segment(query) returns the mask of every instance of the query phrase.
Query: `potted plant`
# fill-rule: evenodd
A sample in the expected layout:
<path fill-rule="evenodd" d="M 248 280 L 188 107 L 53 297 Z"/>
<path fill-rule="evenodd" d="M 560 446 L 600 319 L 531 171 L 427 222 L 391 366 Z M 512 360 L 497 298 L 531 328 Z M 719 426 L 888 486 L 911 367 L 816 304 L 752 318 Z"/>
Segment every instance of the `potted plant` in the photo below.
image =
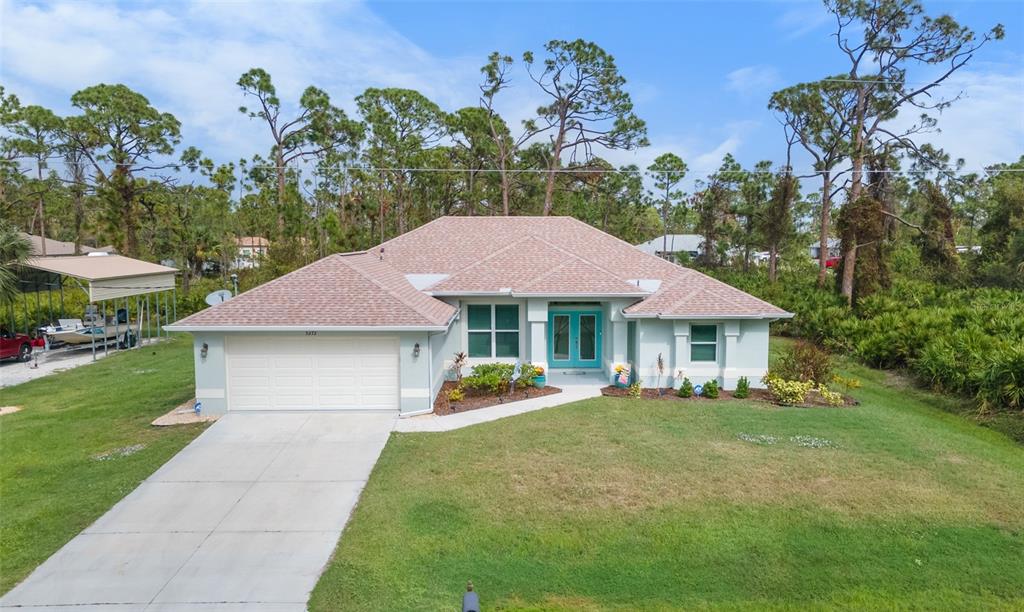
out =
<path fill-rule="evenodd" d="M 619 388 L 625 388 L 629 386 L 630 371 L 628 365 L 619 363 L 615 365 L 613 380 L 615 386 Z"/>
<path fill-rule="evenodd" d="M 546 380 L 545 371 L 543 367 L 539 366 L 534 366 L 535 374 L 533 378 L 533 385 L 537 388 L 544 388 L 546 384 Z"/>

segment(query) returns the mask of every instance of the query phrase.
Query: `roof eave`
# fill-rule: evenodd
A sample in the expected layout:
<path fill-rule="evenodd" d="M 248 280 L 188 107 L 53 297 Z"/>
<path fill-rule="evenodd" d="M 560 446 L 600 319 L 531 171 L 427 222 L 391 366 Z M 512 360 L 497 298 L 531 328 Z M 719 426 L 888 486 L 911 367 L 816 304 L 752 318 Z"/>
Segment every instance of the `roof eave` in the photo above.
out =
<path fill-rule="evenodd" d="M 537 293 L 512 291 L 498 292 L 491 292 L 442 291 L 436 292 L 424 290 L 425 294 L 434 297 L 513 297 L 536 298 L 544 297 L 555 298 L 643 298 L 653 294 L 648 292 L 610 293 L 559 293 L 541 292 Z"/>
<path fill-rule="evenodd" d="M 445 331 L 449 329 L 451 321 L 443 325 L 426 325 L 404 326 L 389 325 L 375 326 L 342 326 L 320 325 L 299 326 L 285 325 L 209 325 L 187 324 L 171 324 L 163 326 L 163 330 L 175 332 L 286 332 L 309 331 L 338 332 L 406 332 L 429 331 Z"/>
<path fill-rule="evenodd" d="M 758 320 L 762 320 L 766 319 L 771 321 L 781 319 L 787 319 L 795 317 L 793 313 L 762 313 L 742 314 L 738 315 L 734 314 L 705 314 L 679 315 L 660 313 L 630 313 L 623 311 L 623 317 L 629 319 L 646 319 L 681 320 L 729 320 L 733 319 Z"/>

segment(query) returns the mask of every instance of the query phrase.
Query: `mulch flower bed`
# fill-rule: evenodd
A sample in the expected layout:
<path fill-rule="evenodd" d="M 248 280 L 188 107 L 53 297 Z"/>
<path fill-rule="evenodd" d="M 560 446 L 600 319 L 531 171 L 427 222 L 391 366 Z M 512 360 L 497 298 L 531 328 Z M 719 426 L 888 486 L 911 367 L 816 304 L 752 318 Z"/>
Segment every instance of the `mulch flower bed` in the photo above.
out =
<path fill-rule="evenodd" d="M 506 393 L 499 397 L 495 395 L 484 393 L 480 394 L 470 389 L 464 389 L 465 397 L 460 401 L 451 403 L 448 399 L 449 392 L 456 387 L 456 383 L 452 381 L 445 381 L 434 402 L 434 414 L 441 416 L 469 411 L 471 410 L 559 393 L 563 390 L 548 385 L 542 388 L 531 387 L 523 388 L 517 386 L 515 393 Z"/>
<path fill-rule="evenodd" d="M 677 390 L 672 388 L 663 388 L 659 396 L 658 389 L 650 388 L 644 388 L 641 395 L 642 399 L 677 401 L 689 401 L 712 402 L 730 399 L 735 399 L 731 391 L 720 390 L 718 399 L 711 399 L 700 396 L 692 396 L 688 398 L 680 397 L 676 394 Z M 832 408 L 841 406 L 832 406 L 823 400 L 816 390 L 812 390 L 808 393 L 805 403 L 798 407 L 825 407 Z M 776 404 L 768 390 L 751 388 L 748 397 L 743 399 L 759 401 Z M 614 386 L 608 386 L 601 389 L 602 395 L 612 397 L 630 397 L 628 388 L 622 388 Z M 844 406 L 857 405 L 857 401 L 851 397 L 844 395 Z"/>

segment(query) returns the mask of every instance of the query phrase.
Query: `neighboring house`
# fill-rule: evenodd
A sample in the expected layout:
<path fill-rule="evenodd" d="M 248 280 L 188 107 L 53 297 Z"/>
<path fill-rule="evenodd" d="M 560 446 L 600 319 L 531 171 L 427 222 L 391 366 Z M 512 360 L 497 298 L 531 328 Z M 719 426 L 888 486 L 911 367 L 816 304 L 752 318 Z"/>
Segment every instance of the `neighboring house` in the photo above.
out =
<path fill-rule="evenodd" d="M 236 237 L 237 254 L 232 266 L 237 269 L 245 269 L 258 268 L 262 260 L 266 257 L 269 250 L 269 241 L 263 237 L 250 237 Z"/>
<path fill-rule="evenodd" d="M 827 259 L 837 258 L 841 256 L 841 240 L 837 238 L 828 238 L 827 241 L 828 250 Z M 808 251 L 810 258 L 816 261 L 819 259 L 820 247 L 820 242 L 817 240 L 808 247 Z"/>
<path fill-rule="evenodd" d="M 197 397 L 206 411 L 317 409 L 388 409 L 407 415 L 429 412 L 456 352 L 467 352 L 469 364 L 518 360 L 544 366 L 551 372 L 601 371 L 610 379 L 616 364 L 633 364 L 646 387 L 656 385 L 658 355 L 665 363 L 662 385 L 678 385 L 677 370 L 698 384 L 713 378 L 730 389 L 742 375 L 757 387 L 768 366 L 769 322 L 792 314 L 701 273 L 644 253 L 629 244 L 570 217 L 443 217 L 364 252 L 332 255 L 168 326 L 168 330 L 193 332 Z"/>
<path fill-rule="evenodd" d="M 18 233 L 30 242 L 31 252 L 33 256 L 42 256 L 44 253 L 43 245 L 45 244 L 45 256 L 72 256 L 76 254 L 74 244 L 75 243 L 46 238 L 22 232 Z M 96 252 L 107 253 L 116 253 L 116 249 L 111 245 L 97 248 L 81 245 L 81 254 L 96 253 Z"/>
<path fill-rule="evenodd" d="M 646 253 L 674 261 L 676 253 L 685 252 L 692 258 L 697 258 L 701 251 L 704 240 L 703 235 L 693 234 L 670 234 L 666 236 L 661 236 L 639 244 L 635 247 Z"/>

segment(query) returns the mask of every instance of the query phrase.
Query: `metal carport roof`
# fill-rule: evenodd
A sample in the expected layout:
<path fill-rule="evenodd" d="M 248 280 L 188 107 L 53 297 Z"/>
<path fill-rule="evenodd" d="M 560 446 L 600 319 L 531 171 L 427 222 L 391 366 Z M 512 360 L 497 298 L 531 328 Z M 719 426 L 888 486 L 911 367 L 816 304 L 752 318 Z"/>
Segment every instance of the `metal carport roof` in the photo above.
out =
<path fill-rule="evenodd" d="M 92 302 L 104 300 L 165 291 L 174 289 L 177 269 L 119 255 L 98 253 L 93 255 L 71 256 L 37 257 L 31 258 L 22 265 L 26 268 L 57 274 L 86 282 L 83 286 Z"/>

